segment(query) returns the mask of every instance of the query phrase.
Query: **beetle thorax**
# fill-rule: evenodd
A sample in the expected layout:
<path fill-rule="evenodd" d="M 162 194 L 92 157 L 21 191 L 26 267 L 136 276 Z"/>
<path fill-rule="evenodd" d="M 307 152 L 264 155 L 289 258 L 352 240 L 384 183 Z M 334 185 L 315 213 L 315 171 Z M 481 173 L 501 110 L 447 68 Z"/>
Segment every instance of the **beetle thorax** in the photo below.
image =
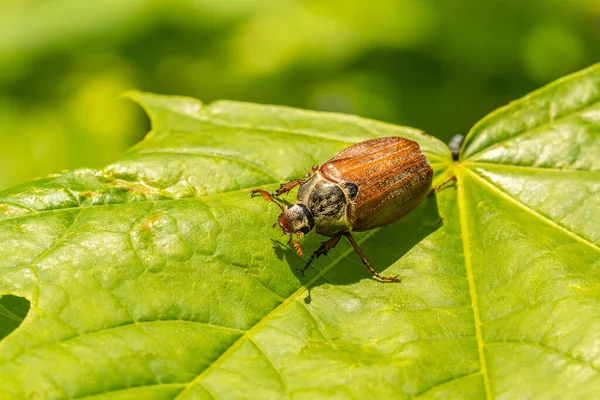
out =
<path fill-rule="evenodd" d="M 347 211 L 349 200 L 347 196 L 338 184 L 327 179 L 317 172 L 300 188 L 297 198 L 297 204 L 305 205 L 313 216 L 315 229 L 317 233 L 328 236 L 333 236 L 340 232 L 352 230 Z"/>

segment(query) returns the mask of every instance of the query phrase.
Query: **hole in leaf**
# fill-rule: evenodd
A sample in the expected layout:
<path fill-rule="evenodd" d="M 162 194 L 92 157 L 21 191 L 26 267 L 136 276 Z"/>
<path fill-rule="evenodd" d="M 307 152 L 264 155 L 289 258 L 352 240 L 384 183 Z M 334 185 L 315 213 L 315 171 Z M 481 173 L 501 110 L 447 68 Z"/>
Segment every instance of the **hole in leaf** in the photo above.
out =
<path fill-rule="evenodd" d="M 0 340 L 7 336 L 13 331 L 22 323 L 30 308 L 30 301 L 22 297 L 11 295 L 2 295 L 0 298 Z"/>

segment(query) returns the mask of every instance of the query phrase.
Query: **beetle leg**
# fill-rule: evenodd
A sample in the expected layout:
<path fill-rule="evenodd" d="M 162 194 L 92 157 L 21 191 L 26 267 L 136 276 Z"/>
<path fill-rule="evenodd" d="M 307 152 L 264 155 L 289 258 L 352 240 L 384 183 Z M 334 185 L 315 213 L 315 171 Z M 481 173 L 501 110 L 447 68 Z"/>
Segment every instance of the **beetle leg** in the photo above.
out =
<path fill-rule="evenodd" d="M 349 241 L 353 248 L 357 252 L 364 264 L 374 276 L 384 281 L 391 281 L 400 282 L 398 276 L 393 277 L 389 276 L 383 276 L 381 275 L 371 267 L 368 261 L 360 249 L 352 236 L 349 231 L 347 231 L 342 233 Z"/>
<path fill-rule="evenodd" d="M 445 188 L 450 182 L 458 180 L 456 178 L 456 176 L 451 176 L 451 177 L 442 182 L 440 185 L 438 185 L 430 190 L 427 196 L 427 197 L 431 197 L 432 196 L 436 193 Z"/>
<path fill-rule="evenodd" d="M 303 253 L 303 251 L 301 245 L 299 236 L 298 235 L 298 240 L 294 242 L 293 240 L 292 243 L 294 247 L 294 248 L 299 257 L 302 257 Z"/>
<path fill-rule="evenodd" d="M 272 195 L 277 196 L 279 196 L 290 191 L 291 190 L 296 186 L 304 184 L 307 180 L 297 179 L 296 179 L 280 185 L 280 188 L 275 191 Z"/>
<path fill-rule="evenodd" d="M 337 245 L 341 237 L 341 233 L 338 233 L 330 239 L 323 243 L 317 250 L 313 252 L 308 261 L 306 265 L 302 269 L 297 269 L 304 277 L 304 273 L 308 268 L 314 259 L 315 257 L 319 257 L 321 255 L 327 255 L 328 251 Z"/>
<path fill-rule="evenodd" d="M 273 198 L 272 194 L 264 190 L 260 189 L 254 189 L 250 192 L 251 196 L 258 193 L 259 194 L 268 202 L 272 202 L 278 205 L 283 212 L 285 210 L 284 206 L 279 203 Z"/>
<path fill-rule="evenodd" d="M 311 177 L 317 172 L 319 168 L 318 165 L 313 165 L 310 172 L 306 174 L 305 175 L 305 176 L 310 178 Z"/>

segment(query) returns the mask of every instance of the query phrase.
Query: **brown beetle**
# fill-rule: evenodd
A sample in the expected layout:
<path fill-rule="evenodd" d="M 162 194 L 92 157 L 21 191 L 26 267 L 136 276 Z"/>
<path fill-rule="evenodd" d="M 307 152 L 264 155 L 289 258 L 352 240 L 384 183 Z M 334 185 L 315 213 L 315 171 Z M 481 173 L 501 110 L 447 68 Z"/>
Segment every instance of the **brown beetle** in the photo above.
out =
<path fill-rule="evenodd" d="M 416 142 L 400 137 L 384 137 L 361 142 L 351 146 L 339 153 L 319 168 L 314 166 L 308 180 L 297 179 L 281 185 L 276 192 L 270 193 L 260 189 L 251 190 L 251 194 L 259 193 L 268 201 L 274 202 L 283 210 L 274 226 L 279 225 L 285 234 L 290 235 L 290 243 L 295 233 L 298 239 L 293 243 L 298 255 L 303 256 L 299 240 L 302 235 L 315 228 L 316 232 L 331 238 L 320 246 L 311 256 L 305 267 L 298 270 L 303 273 L 308 268 L 315 257 L 326 253 L 338 243 L 342 235 L 346 237 L 365 265 L 377 277 L 386 281 L 400 281 L 397 277 L 382 276 L 372 268 L 352 236 L 351 231 L 365 231 L 389 224 L 401 218 L 417 207 L 422 200 L 455 178 L 451 178 L 438 187 L 431 189 L 433 171 L 427 159 Z M 276 197 L 288 192 L 300 184 L 296 204 L 285 206 L 276 201 Z"/>

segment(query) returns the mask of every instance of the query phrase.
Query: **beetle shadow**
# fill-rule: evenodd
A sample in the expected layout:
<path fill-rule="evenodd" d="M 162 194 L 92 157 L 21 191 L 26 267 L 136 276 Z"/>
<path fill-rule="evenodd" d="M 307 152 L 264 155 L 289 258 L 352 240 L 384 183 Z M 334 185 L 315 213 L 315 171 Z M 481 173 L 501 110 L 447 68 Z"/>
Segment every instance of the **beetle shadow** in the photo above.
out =
<path fill-rule="evenodd" d="M 439 212 L 437 198 L 433 197 L 427 199 L 408 215 L 400 220 L 381 228 L 363 243 L 360 237 L 371 233 L 353 234 L 363 252 L 373 268 L 383 275 L 389 275 L 388 267 L 401 260 L 404 255 L 428 236 L 443 226 L 444 220 Z M 355 283 L 364 279 L 376 279 L 363 264 L 359 256 L 351 247 L 347 239 L 342 238 L 338 246 L 330 251 L 328 255 L 316 258 L 303 276 L 297 269 L 304 267 L 311 254 L 328 238 L 312 233 L 305 238 L 303 243 L 304 255 L 302 259 L 298 257 L 291 246 L 279 241 L 272 239 L 273 248 L 279 260 L 285 258 L 290 268 L 303 285 L 307 285 L 322 269 L 345 252 L 347 252 L 341 261 L 326 273 L 335 275 L 334 283 L 343 285 Z M 327 278 L 320 277 L 306 288 L 317 286 L 328 282 Z M 310 289 L 305 301 L 310 302 Z M 343 268 L 353 268 L 345 273 Z M 395 284 L 392 282 L 380 282 L 384 284 Z M 400 277 L 402 279 L 402 271 L 398 270 Z M 357 272 L 357 267 L 361 267 L 361 272 Z"/>
<path fill-rule="evenodd" d="M 291 261 L 290 254 L 291 253 L 297 258 L 298 258 L 292 247 L 284 242 L 274 239 L 270 239 L 273 247 L 273 251 L 275 252 L 277 259 L 281 260 L 285 257 L 289 265 L 290 259 Z"/>

